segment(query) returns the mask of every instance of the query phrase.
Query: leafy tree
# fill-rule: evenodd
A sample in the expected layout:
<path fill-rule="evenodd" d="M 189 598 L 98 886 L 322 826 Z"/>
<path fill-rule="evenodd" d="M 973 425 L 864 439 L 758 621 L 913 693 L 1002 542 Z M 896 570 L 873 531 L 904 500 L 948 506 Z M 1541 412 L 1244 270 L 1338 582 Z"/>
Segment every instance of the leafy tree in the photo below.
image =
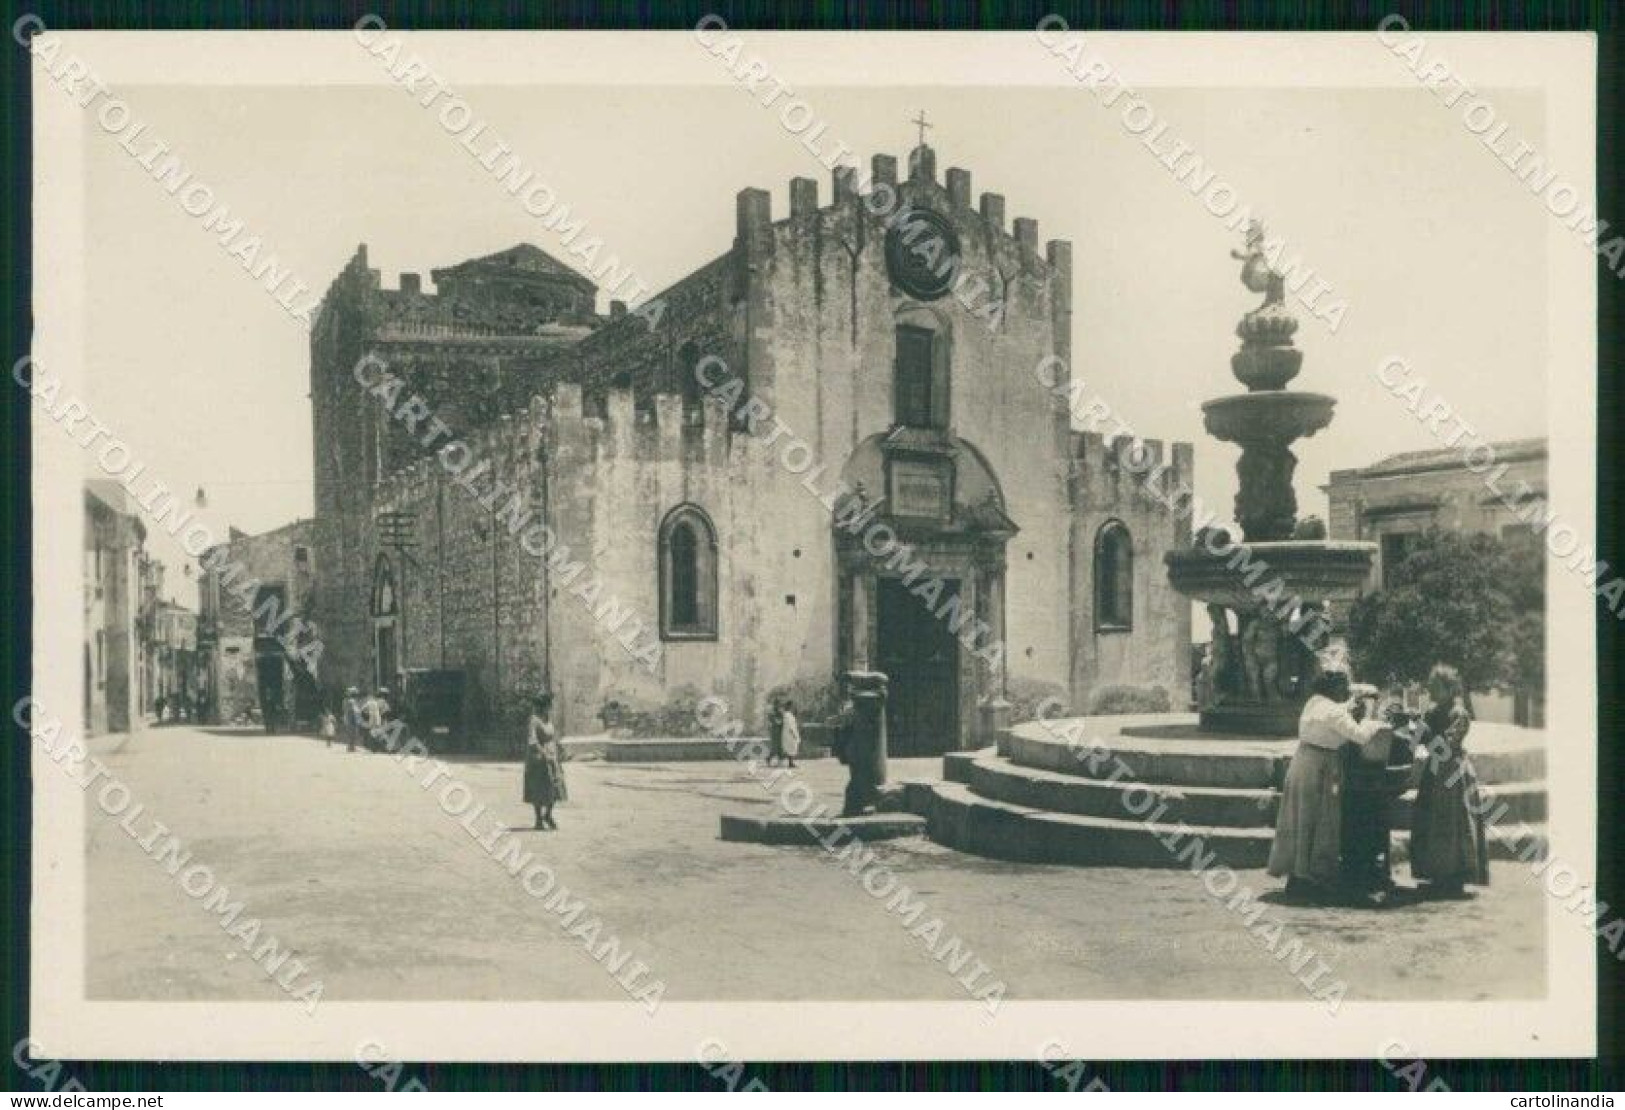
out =
<path fill-rule="evenodd" d="M 1512 566 L 1507 547 L 1493 537 L 1431 530 L 1420 539 L 1397 567 L 1385 568 L 1393 585 L 1359 599 L 1350 612 L 1349 644 L 1358 674 L 1382 683 L 1421 682 L 1435 663 L 1449 663 L 1460 672 L 1468 689 L 1481 691 L 1508 684 L 1513 665 L 1515 611 L 1508 582 Z"/>
<path fill-rule="evenodd" d="M 1505 685 L 1514 689 L 1532 692 L 1543 691 L 1545 684 L 1545 552 L 1538 540 L 1510 542 L 1506 546 L 1505 579 L 1509 601 L 1515 613 L 1511 634 L 1511 658 Z"/>

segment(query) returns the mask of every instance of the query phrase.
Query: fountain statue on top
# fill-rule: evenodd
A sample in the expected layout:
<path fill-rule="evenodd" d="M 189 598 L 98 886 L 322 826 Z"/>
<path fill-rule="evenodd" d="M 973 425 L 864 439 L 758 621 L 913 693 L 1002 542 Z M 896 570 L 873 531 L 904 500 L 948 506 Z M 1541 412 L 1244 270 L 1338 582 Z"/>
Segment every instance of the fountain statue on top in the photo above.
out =
<path fill-rule="evenodd" d="M 1234 515 L 1242 533 L 1239 538 L 1222 529 L 1204 529 L 1191 548 L 1166 555 L 1171 584 L 1182 594 L 1205 603 L 1212 626 L 1212 641 L 1198 683 L 1202 729 L 1249 735 L 1292 735 L 1315 668 L 1315 652 L 1331 633 L 1327 601 L 1354 599 L 1367 577 L 1375 549 L 1372 544 L 1327 542 L 1323 525 L 1313 518 L 1299 524 L 1292 480 L 1297 461 L 1290 445 L 1330 424 L 1336 400 L 1327 395 L 1285 389 L 1301 369 L 1303 354 L 1292 345 L 1298 323 L 1286 307 L 1284 278 L 1268 264 L 1263 227 L 1255 221 L 1248 228 L 1244 250 L 1231 252 L 1242 264 L 1241 280 L 1248 289 L 1265 295 L 1263 303 L 1243 316 L 1236 330 L 1243 343 L 1231 359 L 1232 371 L 1248 392 L 1213 399 L 1203 405 L 1205 429 L 1217 439 L 1240 446 Z"/>

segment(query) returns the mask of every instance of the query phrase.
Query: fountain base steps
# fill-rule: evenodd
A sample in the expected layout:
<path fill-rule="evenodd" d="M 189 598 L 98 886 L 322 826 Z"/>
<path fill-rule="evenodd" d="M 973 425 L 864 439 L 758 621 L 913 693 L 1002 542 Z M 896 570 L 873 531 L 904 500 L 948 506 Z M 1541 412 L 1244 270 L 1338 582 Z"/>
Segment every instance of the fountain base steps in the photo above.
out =
<path fill-rule="evenodd" d="M 1060 813 L 989 799 L 958 783 L 939 783 L 931 789 L 925 813 L 929 838 L 946 846 L 979 855 L 1022 862 L 1060 863 L 1085 866 L 1190 867 L 1189 857 L 1181 859 L 1180 850 L 1193 852 L 1204 861 L 1213 853 L 1212 863 L 1235 868 L 1262 868 L 1267 861 L 1272 837 L 1270 829 L 1206 828 L 1181 828 L 1176 824 L 1160 825 L 1131 820 Z"/>
<path fill-rule="evenodd" d="M 1233 736 L 1218 741 L 1198 732 L 1189 716 L 1163 715 L 1152 717 L 1091 718 L 1020 725 L 1001 734 L 998 747 L 944 757 L 944 782 L 904 784 L 899 805 L 924 817 L 932 840 L 972 853 L 1017 861 L 1137 867 L 1190 867 L 1190 851 L 1230 867 L 1262 867 L 1267 860 L 1283 778 L 1297 741 Z M 1486 813 L 1499 819 L 1488 829 L 1491 858 L 1543 857 L 1546 805 L 1544 735 L 1538 731 L 1480 723 L 1468 744 L 1489 802 Z M 1414 789 L 1395 804 L 1396 858 L 1402 859 Z"/>

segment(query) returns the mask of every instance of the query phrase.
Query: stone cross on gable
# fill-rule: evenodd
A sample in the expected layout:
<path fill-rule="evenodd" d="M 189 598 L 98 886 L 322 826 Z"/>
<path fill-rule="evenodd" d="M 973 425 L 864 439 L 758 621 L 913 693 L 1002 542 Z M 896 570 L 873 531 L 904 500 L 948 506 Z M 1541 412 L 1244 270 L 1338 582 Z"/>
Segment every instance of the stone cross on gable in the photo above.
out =
<path fill-rule="evenodd" d="M 934 126 L 926 121 L 926 116 L 922 108 L 917 117 L 911 120 L 919 130 L 918 146 L 926 146 L 925 131 Z"/>

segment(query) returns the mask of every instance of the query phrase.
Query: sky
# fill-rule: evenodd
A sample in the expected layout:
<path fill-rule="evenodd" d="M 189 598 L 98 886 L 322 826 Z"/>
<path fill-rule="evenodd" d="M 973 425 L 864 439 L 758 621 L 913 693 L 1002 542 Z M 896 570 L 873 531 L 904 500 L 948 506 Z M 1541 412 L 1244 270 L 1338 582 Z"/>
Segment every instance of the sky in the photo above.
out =
<path fill-rule="evenodd" d="M 1327 472 L 1439 444 L 1372 373 L 1386 357 L 1399 355 L 1488 440 L 1546 434 L 1546 252 L 1558 227 L 1538 199 L 1433 97 L 1420 89 L 1219 90 L 1141 88 L 1172 136 L 1189 144 L 1323 278 L 1349 307 L 1335 334 L 1298 305 L 1304 369 L 1292 386 L 1340 399 L 1332 427 L 1297 445 L 1300 514 L 1324 513 Z M 953 165 L 971 171 L 974 190 L 1003 193 L 1008 217 L 1036 218 L 1040 236 L 1074 243 L 1074 371 L 1141 436 L 1196 444 L 1197 494 L 1220 509 L 1232 503 L 1235 450 L 1202 432 L 1200 401 L 1241 390 L 1229 371 L 1237 320 L 1260 299 L 1239 284 L 1238 237 L 1121 126 L 1121 116 L 1080 89 L 965 87 L 800 89 L 834 138 L 861 153 L 908 154 L 918 111 L 926 111 L 940 175 Z M 259 532 L 312 513 L 308 335 L 112 137 L 88 130 L 89 401 L 155 474 L 174 488 L 206 490 L 208 523 Z M 323 290 L 362 242 L 389 287 L 402 271 L 427 272 L 527 241 L 563 258 L 568 251 L 402 89 L 345 87 L 208 89 L 141 86 L 116 90 L 303 283 Z M 829 172 L 756 101 L 739 88 L 464 87 L 458 93 L 641 278 L 659 289 L 726 251 L 734 238 L 734 194 L 753 186 L 772 192 L 775 219 L 788 213 L 788 180 L 814 176 L 827 204 Z M 1538 149 L 1544 130 L 1539 92 L 1490 89 L 1498 114 Z M 195 607 L 195 589 L 178 546 L 161 534 L 148 545 L 169 564 L 168 593 Z"/>

